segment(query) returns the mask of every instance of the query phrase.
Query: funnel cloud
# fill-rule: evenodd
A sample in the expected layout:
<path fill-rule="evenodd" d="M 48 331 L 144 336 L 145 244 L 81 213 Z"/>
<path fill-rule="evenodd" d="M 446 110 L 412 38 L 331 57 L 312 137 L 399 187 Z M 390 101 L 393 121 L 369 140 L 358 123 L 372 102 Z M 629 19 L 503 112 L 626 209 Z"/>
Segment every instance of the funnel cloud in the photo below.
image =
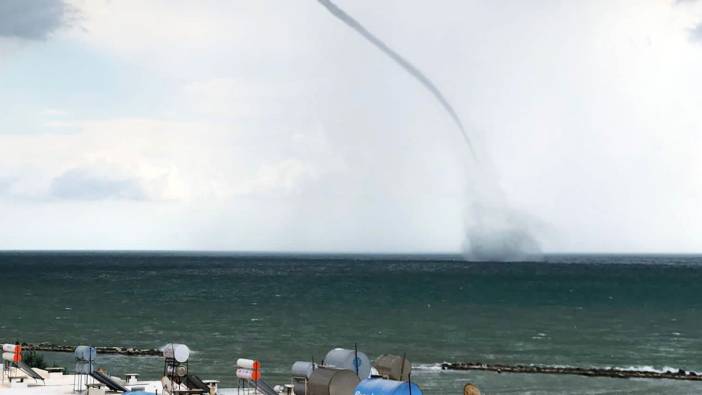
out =
<path fill-rule="evenodd" d="M 503 261 L 532 259 L 539 256 L 541 251 L 538 243 L 528 229 L 527 225 L 516 212 L 503 204 L 496 209 L 496 202 L 502 202 L 504 198 L 501 190 L 491 178 L 486 177 L 484 169 L 480 169 L 479 173 L 473 176 L 469 183 L 469 195 L 475 196 L 466 203 L 468 210 L 466 221 L 466 235 L 463 246 L 465 259 L 484 261 Z M 461 132 L 474 159 L 477 157 L 469 137 L 457 113 L 439 90 L 422 72 L 366 29 L 357 21 L 329 0 L 317 0 L 335 16 L 364 37 L 413 76 L 432 93 L 445 109 Z M 491 191 L 488 195 L 484 191 Z M 481 193 L 470 193 L 481 191 Z"/>
<path fill-rule="evenodd" d="M 382 41 L 372 34 L 357 21 L 329 0 L 317 0 L 321 4 L 335 16 L 346 24 L 360 34 L 399 65 L 421 83 L 425 88 L 429 90 L 447 112 L 461 132 L 467 146 L 475 159 L 476 155 L 470 139 L 464 127 L 462 122 L 451 105 L 441 92 L 428 77 L 416 67 L 389 47 Z"/>

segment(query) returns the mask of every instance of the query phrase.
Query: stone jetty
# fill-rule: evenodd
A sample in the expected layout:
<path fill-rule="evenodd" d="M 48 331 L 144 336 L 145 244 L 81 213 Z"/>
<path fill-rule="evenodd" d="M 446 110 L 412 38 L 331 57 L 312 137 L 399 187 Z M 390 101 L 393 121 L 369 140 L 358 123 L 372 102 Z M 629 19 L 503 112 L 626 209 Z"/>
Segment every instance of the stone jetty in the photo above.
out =
<path fill-rule="evenodd" d="M 131 356 L 162 356 L 162 351 L 158 349 L 150 349 L 129 347 L 109 346 L 99 346 L 94 348 L 96 348 L 96 352 L 100 354 L 117 354 Z M 43 343 L 30 344 L 26 343 L 21 345 L 23 349 L 30 349 L 35 351 L 52 352 L 68 352 L 73 353 L 77 345 L 61 345 L 42 342 Z"/>
<path fill-rule="evenodd" d="M 452 363 L 443 363 L 441 366 L 442 370 L 476 370 L 491 371 L 499 373 L 517 373 L 577 375 L 595 377 L 626 378 L 665 379 L 702 381 L 702 375 L 691 371 L 682 370 L 659 372 L 611 368 L 589 368 L 534 365 L 487 364 L 478 362 L 456 362 Z"/>

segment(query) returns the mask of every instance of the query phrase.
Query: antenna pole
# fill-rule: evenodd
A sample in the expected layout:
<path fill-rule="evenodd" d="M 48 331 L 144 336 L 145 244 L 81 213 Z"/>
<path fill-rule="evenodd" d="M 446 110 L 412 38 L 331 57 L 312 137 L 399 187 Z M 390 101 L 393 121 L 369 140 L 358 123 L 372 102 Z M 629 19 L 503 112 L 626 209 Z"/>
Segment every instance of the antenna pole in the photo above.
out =
<path fill-rule="evenodd" d="M 358 350 L 357 343 L 354 343 L 354 365 L 356 374 L 358 377 L 359 371 L 359 366 L 360 362 L 358 358 Z"/>

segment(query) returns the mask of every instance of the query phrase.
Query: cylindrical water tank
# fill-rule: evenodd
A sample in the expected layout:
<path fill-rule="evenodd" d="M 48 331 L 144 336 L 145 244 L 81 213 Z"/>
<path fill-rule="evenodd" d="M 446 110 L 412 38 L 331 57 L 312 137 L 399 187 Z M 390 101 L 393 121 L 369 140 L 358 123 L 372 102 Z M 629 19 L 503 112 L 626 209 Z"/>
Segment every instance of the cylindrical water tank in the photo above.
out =
<path fill-rule="evenodd" d="M 307 395 L 353 395 L 354 390 L 360 381 L 354 372 L 343 369 L 337 369 L 325 367 L 316 368 L 308 381 L 308 390 Z"/>
<path fill-rule="evenodd" d="M 307 395 L 306 392 L 306 383 L 302 382 L 296 382 L 298 383 L 294 383 L 293 388 L 294 395 Z"/>
<path fill-rule="evenodd" d="M 335 348 L 327 353 L 324 359 L 324 366 L 350 370 L 354 372 L 358 372 L 359 379 L 364 379 L 369 377 L 371 367 L 369 358 L 364 353 L 342 348 Z"/>
<path fill-rule="evenodd" d="M 254 370 L 250 369 L 238 368 L 235 373 L 237 378 L 248 380 L 258 381 L 261 377 L 260 374 L 261 376 L 260 370 Z"/>
<path fill-rule="evenodd" d="M 2 359 L 8 361 L 15 361 L 16 359 L 16 354 L 12 352 L 6 352 L 2 353 Z"/>
<path fill-rule="evenodd" d="M 391 380 L 407 381 L 411 372 L 411 362 L 401 356 L 385 354 L 380 356 L 373 362 L 373 366 L 378 371 L 378 375 Z"/>
<path fill-rule="evenodd" d="M 367 379 L 358 384 L 353 392 L 353 395 L 410 395 L 408 394 L 417 395 L 422 395 L 422 391 L 416 384 L 403 381 L 398 381 L 375 378 L 373 379 Z"/>
<path fill-rule="evenodd" d="M 74 352 L 75 358 L 78 361 L 96 361 L 96 351 L 95 347 L 87 346 L 77 346 Z"/>
<path fill-rule="evenodd" d="M 166 374 L 170 376 L 174 376 L 183 377 L 187 374 L 187 370 L 186 366 L 182 365 L 180 366 L 167 366 L 166 370 Z"/>
<path fill-rule="evenodd" d="M 18 352 L 21 347 L 21 346 L 13 344 L 3 344 L 2 347 L 2 351 L 5 352 L 14 353 Z"/>
<path fill-rule="evenodd" d="M 260 362 L 256 360 L 242 358 L 238 358 L 236 363 L 238 368 L 240 368 L 252 370 L 260 370 Z"/>
<path fill-rule="evenodd" d="M 182 363 L 186 362 L 189 358 L 190 352 L 189 348 L 183 344 L 171 343 L 164 346 L 163 351 L 163 356 L 166 358 L 173 358 L 178 362 Z"/>
<path fill-rule="evenodd" d="M 291 370 L 293 377 L 304 377 L 309 379 L 311 375 L 315 368 L 314 364 L 312 362 L 304 361 L 297 361 L 293 363 Z"/>

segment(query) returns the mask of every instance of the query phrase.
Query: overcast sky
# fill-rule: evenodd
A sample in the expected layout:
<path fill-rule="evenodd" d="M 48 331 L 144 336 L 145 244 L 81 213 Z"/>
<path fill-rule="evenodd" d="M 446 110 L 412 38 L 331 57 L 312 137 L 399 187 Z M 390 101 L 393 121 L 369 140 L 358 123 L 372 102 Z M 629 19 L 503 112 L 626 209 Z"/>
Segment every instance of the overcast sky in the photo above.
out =
<path fill-rule="evenodd" d="M 464 121 L 480 155 L 479 164 L 469 158 L 459 131 L 438 103 L 415 80 L 313 0 L 198 1 L 0 0 L 0 249 L 194 249 L 296 251 L 398 251 L 460 252 L 476 199 L 472 185 L 487 178 L 497 191 L 480 200 L 506 210 L 547 251 L 702 252 L 702 0 L 598 1 L 384 1 L 336 0 L 337 4 L 431 77 Z"/>

